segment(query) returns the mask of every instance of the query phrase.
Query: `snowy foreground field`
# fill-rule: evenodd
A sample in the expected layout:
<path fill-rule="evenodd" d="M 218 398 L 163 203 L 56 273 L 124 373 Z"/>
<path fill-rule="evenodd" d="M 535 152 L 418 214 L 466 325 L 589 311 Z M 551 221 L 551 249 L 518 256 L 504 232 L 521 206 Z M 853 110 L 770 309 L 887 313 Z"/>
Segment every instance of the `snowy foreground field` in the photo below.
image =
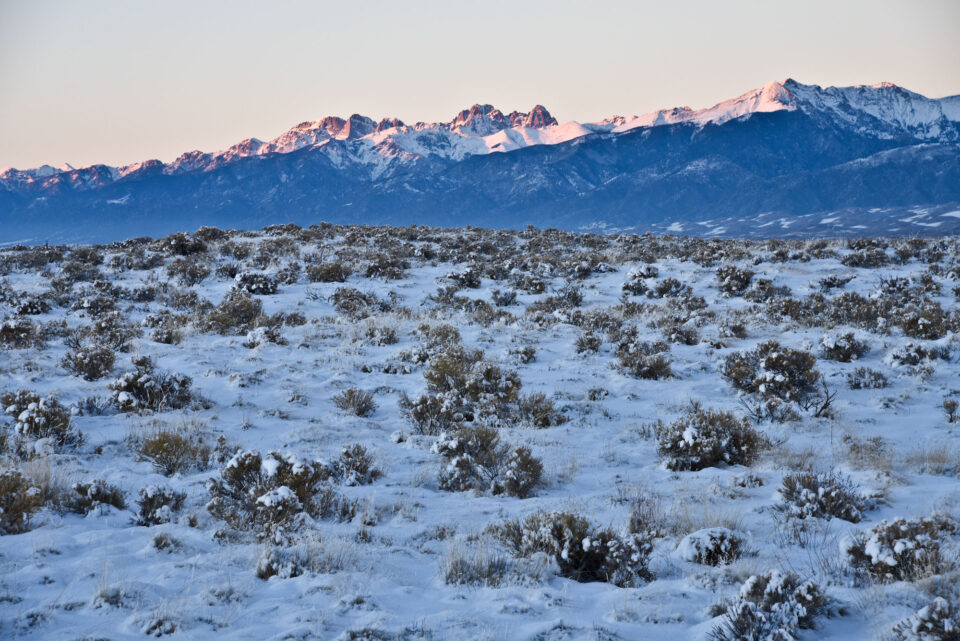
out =
<path fill-rule="evenodd" d="M 956 640 L 960 635 L 960 410 L 960 311 L 960 239 L 759 242 L 459 229 L 278 226 L 251 233 L 215 230 L 91 247 L 12 247 L 0 252 L 0 637 L 69 640 L 170 638 L 391 640 L 884 639 Z"/>

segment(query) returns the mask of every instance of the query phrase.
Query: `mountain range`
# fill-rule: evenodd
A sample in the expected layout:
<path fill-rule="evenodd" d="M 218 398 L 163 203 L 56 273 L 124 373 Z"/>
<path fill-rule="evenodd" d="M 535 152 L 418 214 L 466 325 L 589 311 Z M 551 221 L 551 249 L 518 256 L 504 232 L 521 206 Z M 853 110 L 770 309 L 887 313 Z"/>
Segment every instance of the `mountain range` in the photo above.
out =
<path fill-rule="evenodd" d="M 790 80 L 772 83 L 705 109 L 678 107 L 637 116 L 615 116 L 596 122 L 560 122 L 543 106 L 505 113 L 490 105 L 472 105 L 447 122 L 407 124 L 393 117 L 376 121 L 358 114 L 303 122 L 268 142 L 251 137 L 219 152 L 188 151 L 169 163 L 149 160 L 125 166 L 51 167 L 0 171 L 0 243 L 101 241 L 195 229 L 203 224 L 242 229 L 289 221 L 306 226 L 316 222 L 504 227 L 536 226 L 609 231 L 657 231 L 758 237 L 952 233 L 960 230 L 960 96 L 931 99 L 890 83 L 824 88 Z"/>

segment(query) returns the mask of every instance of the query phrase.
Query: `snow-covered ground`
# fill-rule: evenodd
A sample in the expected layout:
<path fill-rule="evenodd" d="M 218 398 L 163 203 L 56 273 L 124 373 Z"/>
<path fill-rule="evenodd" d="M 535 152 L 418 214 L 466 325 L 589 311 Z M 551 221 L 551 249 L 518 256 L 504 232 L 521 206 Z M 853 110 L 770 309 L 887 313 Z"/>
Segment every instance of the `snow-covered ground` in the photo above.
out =
<path fill-rule="evenodd" d="M 884 582 L 856 573 L 844 551 L 852 535 L 898 517 L 960 516 L 960 423 L 949 423 L 944 400 L 960 399 L 957 338 L 960 247 L 956 237 L 857 245 L 840 242 L 751 243 L 670 237 L 596 236 L 543 232 L 322 227 L 202 237 L 206 249 L 168 241 L 99 247 L 103 262 L 71 284 L 66 277 L 99 257 L 62 247 L 28 265 L 47 248 L 0 250 L 0 317 L 31 326 L 28 338 L 0 345 L 0 393 L 28 390 L 72 408 L 72 425 L 84 435 L 79 446 L 38 443 L 14 433 L 19 414 L 0 418 L 8 424 L 3 469 L 18 470 L 48 496 L 98 478 L 122 490 L 127 508 L 98 505 L 84 515 L 49 502 L 30 517 L 28 531 L 0 536 L 0 638 L 136 640 L 150 634 L 194 639 L 707 639 L 748 578 L 774 569 L 816 583 L 829 601 L 809 629 L 781 628 L 801 639 L 887 639 L 893 626 L 943 596 L 958 611 L 957 571 L 952 567 L 959 529 L 940 533 L 941 563 L 915 580 Z M 438 436 L 420 433 L 400 405 L 427 392 L 424 325 L 455 327 L 464 345 L 519 376 L 522 396 L 542 392 L 566 421 L 543 428 L 506 413 L 493 423 L 504 444 L 528 447 L 543 464 L 542 482 L 527 499 L 481 490 L 444 491 L 438 477 L 448 464 L 433 448 Z M 725 358 L 770 340 L 817 356 L 815 368 L 835 399 L 822 416 L 789 402 L 797 419 L 753 423 L 768 442 L 750 466 L 718 464 L 698 471 L 672 471 L 658 451 L 657 420 L 668 425 L 687 414 L 691 401 L 744 418 L 762 394 L 738 392 L 722 373 Z M 352 519 L 313 518 L 275 538 L 250 531 L 215 537 L 227 524 L 210 513 L 208 479 L 218 479 L 236 449 L 332 461 L 352 443 L 370 451 L 383 475 L 362 486 L 332 481 L 335 490 L 357 505 Z M 566 579 L 549 553 L 518 559 L 496 535 L 497 525 L 541 512 L 570 512 L 624 536 L 637 505 L 654 515 L 647 574 L 622 585 Z M 804 470 L 838 474 L 854 482 L 865 503 L 862 521 L 791 516 L 779 491 L 783 477 Z M 121 324 L 143 329 L 119 348 L 110 373 L 88 382 L 61 363 L 76 346 L 71 331 L 97 322 L 96 296 L 113 301 Z M 195 400 L 183 408 L 120 412 L 111 385 L 147 355 L 161 372 L 189 375 Z M 282 278 L 276 294 L 252 295 L 263 307 L 257 330 L 217 333 L 208 324 L 209 313 L 239 284 L 226 266 Z M 144 437 L 167 428 L 212 446 L 209 462 L 166 476 L 137 452 Z M 640 341 L 668 341 L 671 377 L 640 379 L 621 367 L 616 350 L 631 326 Z M 184 505 L 166 524 L 137 526 L 139 491 L 154 485 L 186 493 Z M 891 315 L 847 325 L 828 318 L 839 297 L 852 292 L 890 304 Z M 901 325 L 923 298 L 940 306 L 947 327 L 936 337 L 906 336 Z M 716 566 L 697 562 L 697 548 L 717 527 L 741 540 L 740 552 Z M 345 286 L 375 296 L 386 304 L 366 317 L 336 309 L 334 293 Z M 377 409 L 359 418 L 337 407 L 333 398 L 351 387 L 372 392 Z M 303 571 L 297 576 L 257 577 L 270 554 L 299 555 Z M 829 360 L 823 352 L 849 331 L 868 351 L 852 362 Z M 716 269 L 731 264 L 754 272 L 747 290 L 722 292 Z M 338 261 L 354 273 L 343 282 L 310 282 L 309 267 Z M 165 270 L 177 259 L 204 265 L 209 274 L 189 287 Z M 847 378 L 857 367 L 880 371 L 890 384 L 880 389 L 851 389 Z M 814 321 L 784 314 L 786 297 L 825 301 Z M 690 288 L 659 297 L 624 293 L 628 280 L 650 290 L 671 277 Z M 486 569 L 495 579 L 448 583 L 449 568 L 459 562 Z M 184 317 L 171 322 L 180 342 L 156 342 L 156 315 L 166 309 Z M 366 274 L 369 265 L 391 260 L 409 265 L 396 280 Z M 437 292 L 473 266 L 482 273 L 478 286 Z M 42 314 L 16 314 L 23 302 L 35 297 L 51 304 Z M 897 357 L 911 343 L 929 354 L 912 365 Z M 578 353 L 577 340 L 586 334 L 600 338 L 599 351 Z M 762 278 L 783 289 L 767 300 L 753 294 Z M 517 291 L 514 302 L 494 306 L 495 292 Z M 873 257 L 878 266 L 862 267 L 850 255 Z M 92 348 L 98 335 L 92 331 L 76 342 Z M 542 279 L 542 294 L 523 280 Z M 828 290 L 821 280 L 850 281 Z"/>

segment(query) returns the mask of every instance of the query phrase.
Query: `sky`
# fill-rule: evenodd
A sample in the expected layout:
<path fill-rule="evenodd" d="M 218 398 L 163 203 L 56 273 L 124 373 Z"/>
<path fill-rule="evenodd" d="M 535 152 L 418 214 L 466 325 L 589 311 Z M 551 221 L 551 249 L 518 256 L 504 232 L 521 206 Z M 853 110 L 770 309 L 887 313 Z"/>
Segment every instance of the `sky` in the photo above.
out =
<path fill-rule="evenodd" d="M 344 1 L 336 2 L 211 0 L 0 0 L 0 167 L 25 168 L 67 162 L 77 167 L 98 163 L 121 165 L 151 158 L 169 161 L 187 150 L 216 151 L 250 136 L 269 140 L 301 121 L 360 113 L 376 119 L 394 116 L 406 121 L 446 121 L 473 103 L 491 103 L 506 112 L 544 104 L 559 121 L 596 121 L 614 114 L 633 115 L 675 106 L 706 107 L 774 80 L 789 78 L 825 86 L 893 82 L 933 98 L 960 93 L 960 0 L 778 0 L 590 1 Z"/>

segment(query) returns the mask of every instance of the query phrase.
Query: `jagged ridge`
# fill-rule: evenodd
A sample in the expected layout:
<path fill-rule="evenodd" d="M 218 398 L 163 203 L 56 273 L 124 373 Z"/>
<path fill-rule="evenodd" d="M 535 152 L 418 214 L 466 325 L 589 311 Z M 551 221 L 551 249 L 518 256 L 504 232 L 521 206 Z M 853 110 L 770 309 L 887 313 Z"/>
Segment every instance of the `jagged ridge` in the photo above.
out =
<path fill-rule="evenodd" d="M 512 151 L 540 144 L 557 144 L 592 135 L 625 133 L 637 129 L 684 123 L 697 125 L 720 124 L 756 113 L 798 110 L 836 125 L 886 139 L 908 137 L 926 141 L 949 142 L 960 140 L 960 96 L 933 100 L 890 83 L 823 88 L 789 79 L 772 83 L 702 110 L 681 106 L 632 117 L 615 116 L 594 123 L 560 123 L 540 104 L 527 113 L 515 111 L 506 114 L 489 104 L 476 104 L 443 123 L 417 123 L 411 126 L 396 118 L 384 118 L 379 122 L 356 113 L 345 119 L 335 116 L 301 123 L 268 142 L 250 137 L 220 152 L 188 151 L 167 165 L 154 159 L 117 168 L 99 165 L 76 169 L 68 165 L 57 168 L 48 165 L 28 170 L 8 169 L 0 173 L 0 184 L 12 190 L 79 189 L 99 188 L 131 175 L 160 170 L 166 175 L 210 171 L 247 157 L 295 152 L 310 147 L 329 154 L 340 165 L 364 165 L 373 177 L 388 173 L 393 163 L 410 163 L 432 156 L 458 161 L 471 156 Z M 333 140 L 349 144 L 329 146 Z"/>

